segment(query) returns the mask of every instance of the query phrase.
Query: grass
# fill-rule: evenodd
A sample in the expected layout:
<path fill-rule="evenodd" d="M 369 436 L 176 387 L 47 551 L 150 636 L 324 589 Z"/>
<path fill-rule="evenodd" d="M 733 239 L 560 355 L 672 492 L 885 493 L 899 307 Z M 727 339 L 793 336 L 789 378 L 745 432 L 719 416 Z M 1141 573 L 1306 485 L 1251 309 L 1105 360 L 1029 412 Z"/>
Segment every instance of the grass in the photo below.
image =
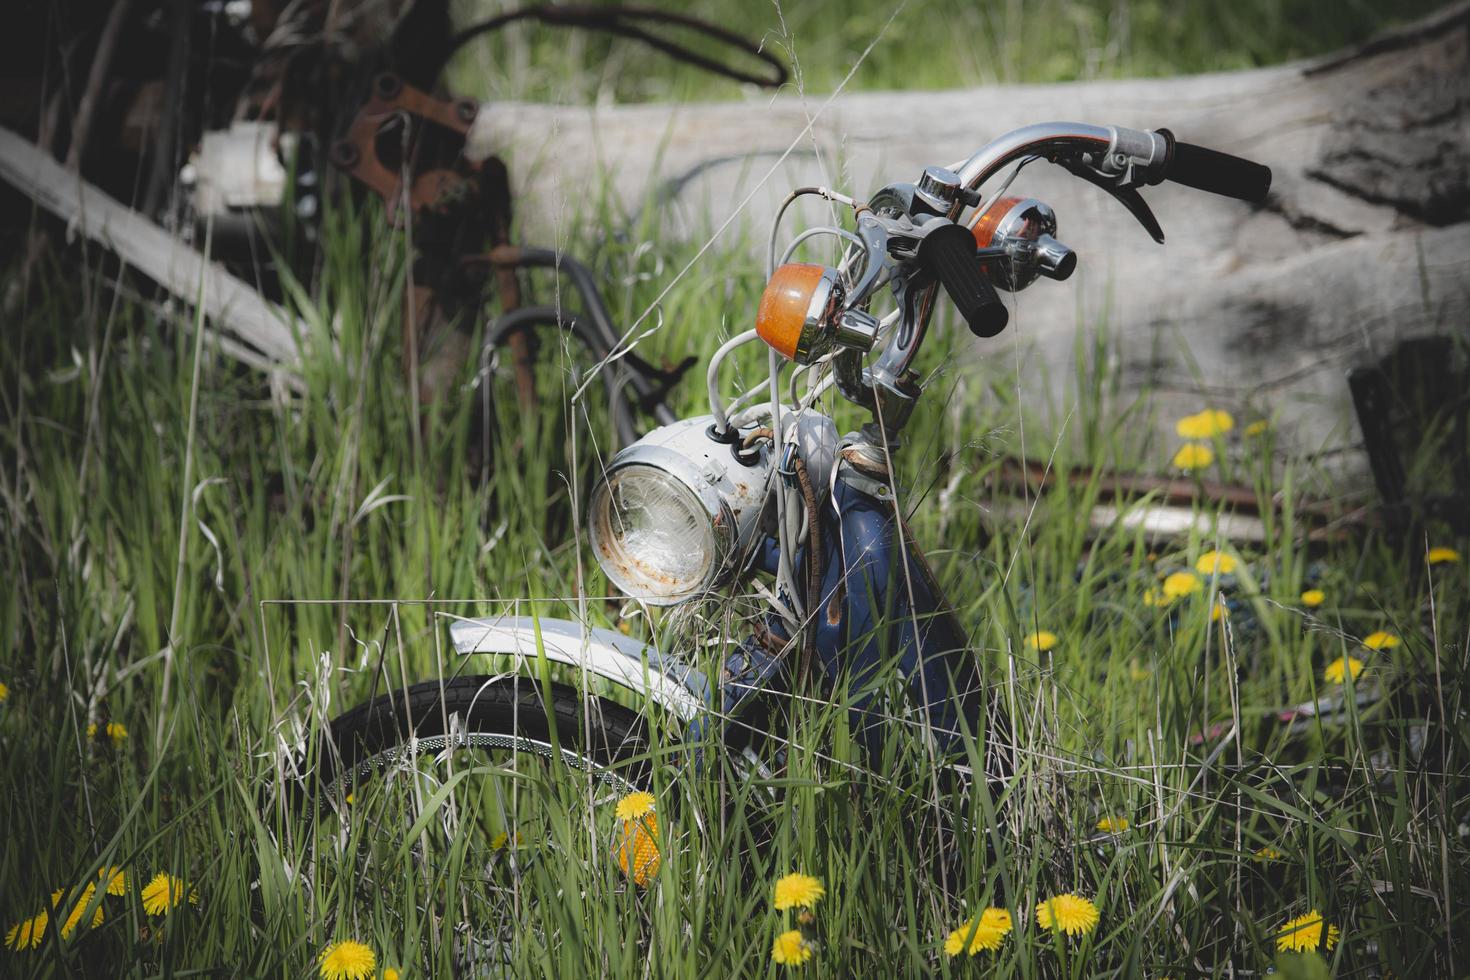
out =
<path fill-rule="evenodd" d="M 1219 542 L 1203 532 L 1158 545 L 1121 526 L 1085 533 L 1098 486 L 1064 487 L 1027 514 L 1003 515 L 989 485 L 1004 457 L 1021 451 L 1069 464 L 1161 470 L 1176 447 L 1143 442 L 1150 403 L 1126 399 L 1110 374 L 1106 330 L 1080 324 L 1080 374 L 1047 386 L 1064 411 L 1034 411 L 1035 379 L 951 371 L 948 354 L 976 343 L 948 323 L 924 353 L 933 380 L 901 464 L 914 524 L 1012 716 L 1019 776 L 997 796 L 938 778 L 908 725 L 894 723 L 876 760 L 853 746 L 844 712 L 820 700 L 796 700 L 775 734 L 791 744 L 776 780 L 739 780 L 719 764 L 693 775 L 674 766 L 672 740 L 655 737 L 652 765 L 662 858 L 649 888 L 631 885 L 616 865 L 608 795 L 565 773 L 528 773 L 517 785 L 541 820 L 527 836 L 541 855 L 517 875 L 498 857 L 490 890 L 461 837 L 405 824 L 412 801 L 369 783 L 344 813 L 304 822 L 274 804 L 284 746 L 377 691 L 447 672 L 443 616 L 488 613 L 518 600 L 566 616 L 554 597 L 608 593 L 579 544 L 583 498 L 612 441 L 601 405 L 567 399 L 581 365 L 567 348 L 542 348 L 540 412 L 521 412 L 504 373 L 488 382 L 499 425 L 490 434 L 490 479 L 472 465 L 479 390 L 471 368 L 422 421 L 415 419 L 398 366 L 401 241 L 353 233 L 357 216 L 332 214 L 321 268 L 298 290 L 309 397 L 282 399 L 255 375 L 207 354 L 199 365 L 186 318 L 115 293 L 114 268 L 96 255 L 51 276 L 0 338 L 1 527 L 0 678 L 9 688 L 0 716 L 1 930 L 42 910 L 52 889 L 78 887 L 112 864 L 133 876 L 127 895 L 98 898 L 106 918 L 62 941 L 55 918 L 36 951 L 0 950 L 5 974 L 302 976 L 330 941 L 358 938 L 406 976 L 448 975 L 469 956 L 456 929 L 467 904 L 497 897 L 514 975 L 770 975 L 772 942 L 797 916 L 771 908 L 773 880 L 796 869 L 824 880 L 807 971 L 824 975 L 1179 976 L 1266 970 L 1284 922 L 1315 908 L 1343 931 L 1329 964 L 1341 976 L 1458 976 L 1469 962 L 1467 892 L 1466 562 L 1425 567 L 1376 533 L 1309 547 L 1301 538 L 1300 489 L 1321 475 L 1239 430 L 1220 438 L 1214 475 L 1251 485 L 1282 514 L 1220 586 L 1232 612 L 1213 623 L 1207 594 L 1151 606 L 1145 596 Z M 759 297 L 760 265 L 736 244 L 694 268 L 665 302 L 665 326 L 639 349 L 654 360 L 709 354 Z M 603 227 L 566 245 L 605 274 L 615 311 L 640 312 L 693 252 L 687 244 L 629 242 Z M 594 622 L 650 632 L 707 667 L 710 655 L 695 644 L 747 601 L 647 622 L 619 602 L 588 598 L 579 610 Z M 1367 662 L 1356 687 L 1385 697 L 1286 734 L 1278 709 L 1335 693 L 1322 670 L 1344 654 Z M 947 959 L 940 950 L 949 931 L 988 905 L 1010 908 L 1016 928 L 997 952 Z M 1102 920 L 1090 935 L 1065 941 L 1035 927 L 1036 902 L 1071 890 L 1095 899 Z M 201 901 L 163 917 L 146 913 L 138 889 L 161 870 L 184 877 Z M 1203 68 L 1298 53 L 1319 42 L 1304 35 L 1263 52 L 1224 43 Z M 1118 71 L 1185 57 L 1159 33 L 1117 62 Z M 463 815 L 492 820 L 493 801 L 468 777 L 455 790 Z M 1400 647 L 1368 653 L 1358 641 L 1381 629 L 1403 638 Z M 675 392 L 680 413 L 704 412 L 697 383 Z M 1025 646 L 1037 629 L 1058 635 L 1050 652 Z M 875 77 L 909 80 L 900 63 L 878 64 Z M 1328 599 L 1309 611 L 1298 597 L 1313 585 Z M 1099 833 L 1102 817 L 1126 817 L 1127 831 Z M 841 62 L 818 47 L 803 64 Z M 1217 724 L 1235 737 L 1194 740 Z M 1110 7 L 1142 19 L 1150 5 Z M 174 672 L 164 701 L 163 650 Z M 1071 417 L 1061 433 L 1036 420 Z"/>

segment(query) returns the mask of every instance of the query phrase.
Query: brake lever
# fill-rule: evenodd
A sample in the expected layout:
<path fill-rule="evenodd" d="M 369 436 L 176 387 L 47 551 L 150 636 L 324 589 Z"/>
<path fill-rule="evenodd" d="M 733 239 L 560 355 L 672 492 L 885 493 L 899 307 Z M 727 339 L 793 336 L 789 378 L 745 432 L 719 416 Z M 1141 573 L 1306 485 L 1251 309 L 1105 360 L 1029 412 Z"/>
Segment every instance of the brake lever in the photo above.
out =
<path fill-rule="evenodd" d="M 1055 161 L 1075 176 L 1084 179 L 1105 191 L 1121 203 L 1158 244 L 1163 244 L 1165 240 L 1164 233 L 1156 217 L 1138 190 L 1131 185 L 1120 185 L 1114 177 L 1099 173 L 1079 160 L 1062 158 Z"/>

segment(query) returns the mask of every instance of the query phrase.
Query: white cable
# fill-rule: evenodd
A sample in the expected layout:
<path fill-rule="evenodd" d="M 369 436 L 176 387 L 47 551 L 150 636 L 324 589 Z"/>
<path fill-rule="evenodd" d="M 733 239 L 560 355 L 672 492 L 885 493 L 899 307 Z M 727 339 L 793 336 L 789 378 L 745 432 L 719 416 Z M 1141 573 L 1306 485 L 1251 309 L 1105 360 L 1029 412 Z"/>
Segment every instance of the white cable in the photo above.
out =
<path fill-rule="evenodd" d="M 707 389 L 711 411 L 717 429 L 723 433 L 728 427 L 728 418 L 725 407 L 720 398 L 718 387 L 718 373 L 721 362 L 731 351 L 757 338 L 756 329 L 750 329 L 734 336 L 718 348 L 711 358 L 707 371 Z"/>
<path fill-rule="evenodd" d="M 818 235 L 827 234 L 845 239 L 862 248 L 865 255 L 868 249 L 867 243 L 855 234 L 844 229 L 832 226 L 818 226 L 806 230 L 796 236 L 788 245 L 781 258 L 781 265 L 789 262 L 796 249 L 804 242 Z"/>

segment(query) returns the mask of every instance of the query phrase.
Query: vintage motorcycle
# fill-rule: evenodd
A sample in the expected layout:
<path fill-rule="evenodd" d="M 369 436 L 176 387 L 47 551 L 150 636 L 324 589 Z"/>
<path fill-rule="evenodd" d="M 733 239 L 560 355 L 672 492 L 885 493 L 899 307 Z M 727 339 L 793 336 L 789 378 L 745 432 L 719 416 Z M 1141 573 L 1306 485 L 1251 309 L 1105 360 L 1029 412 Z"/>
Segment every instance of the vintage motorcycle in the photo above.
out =
<path fill-rule="evenodd" d="M 976 336 L 990 338 L 1007 326 L 1008 311 L 996 290 L 1020 291 L 1042 278 L 1065 280 L 1078 257 L 1056 238 L 1057 216 L 1043 201 L 1005 195 L 1021 167 L 1044 159 L 1114 195 L 1159 243 L 1164 235 L 1139 190 L 1166 180 L 1250 202 L 1265 200 L 1272 174 L 1265 166 L 1177 140 L 1171 133 L 1063 122 L 1028 126 L 1003 135 L 958 165 L 929 167 L 912 183 L 891 183 L 862 202 L 825 188 L 799 187 L 785 200 L 772 229 L 768 280 L 752 327 L 720 346 L 707 367 L 710 414 L 665 424 L 612 456 L 590 498 L 586 521 L 590 548 L 608 579 L 627 597 L 650 606 L 692 605 L 748 585 L 765 608 L 747 619 L 748 637 L 718 646 L 713 661 L 568 618 L 511 615 L 451 620 L 448 631 L 455 653 L 492 671 L 454 673 L 375 698 L 330 722 L 313 761 L 320 786 L 356 789 L 409 772 L 413 800 L 445 798 L 422 788 L 423 773 L 463 750 L 473 754 L 456 775 L 435 777 L 440 788 L 471 771 L 488 781 L 566 766 L 589 775 L 596 790 L 612 799 L 647 783 L 655 742 L 698 747 L 664 756 L 687 768 L 709 764 L 709 745 L 724 746 L 751 772 L 767 772 L 775 756 L 758 745 L 770 731 L 771 692 L 801 683 L 846 709 L 859 743 L 875 746 L 891 714 L 894 665 L 908 715 L 936 756 L 997 779 L 1011 770 L 1001 698 L 987 696 L 985 670 L 903 522 L 890 461 L 922 391 L 914 366 L 942 289 Z M 456 814 L 456 827 L 480 826 L 488 853 L 525 833 L 513 787 L 479 794 L 480 821 Z M 852 210 L 851 226 L 807 228 L 778 257 L 775 245 L 783 213 L 803 195 L 818 195 Z M 721 393 L 721 368 L 735 349 L 760 340 L 768 346 L 768 379 L 731 402 Z M 844 434 L 815 405 L 832 388 L 871 416 L 857 431 Z M 843 258 L 835 268 L 787 261 L 801 243 L 822 234 L 844 242 Z"/>

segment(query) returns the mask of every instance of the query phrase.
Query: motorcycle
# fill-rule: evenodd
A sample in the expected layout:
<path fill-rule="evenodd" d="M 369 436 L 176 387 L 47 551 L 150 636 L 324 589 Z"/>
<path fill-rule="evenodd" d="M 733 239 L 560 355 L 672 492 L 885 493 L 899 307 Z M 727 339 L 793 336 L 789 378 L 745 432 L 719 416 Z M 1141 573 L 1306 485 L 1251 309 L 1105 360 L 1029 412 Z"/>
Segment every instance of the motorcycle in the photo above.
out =
<path fill-rule="evenodd" d="M 709 414 L 663 424 L 608 460 L 586 508 L 589 547 L 611 584 L 640 606 L 689 608 L 746 587 L 762 604 L 741 641 L 724 645 L 712 666 L 687 653 L 573 619 L 515 615 L 454 619 L 447 630 L 456 655 L 491 665 L 492 673 L 452 673 L 371 700 L 330 722 L 313 756 L 318 785 L 346 792 L 406 771 L 416 778 L 464 750 L 470 757 L 436 778 L 427 803 L 439 806 L 467 773 L 506 785 L 486 790 L 453 816 L 459 842 L 470 825 L 485 834 L 485 854 L 513 852 L 516 840 L 536 836 L 523 812 L 528 786 L 570 769 L 583 774 L 594 800 L 645 789 L 656 760 L 675 760 L 675 772 L 710 765 L 710 746 L 727 748 L 745 772 L 769 776 L 781 753 L 763 749 L 786 691 L 813 689 L 846 711 L 858 744 L 876 752 L 890 718 L 893 667 L 913 725 L 935 759 L 991 781 L 1012 772 L 1005 707 L 987 685 L 986 670 L 903 520 L 892 460 L 923 390 L 914 367 L 942 291 L 976 337 L 991 338 L 1007 325 L 1009 313 L 997 290 L 1018 292 L 1043 279 L 1066 280 L 1078 256 L 1058 239 L 1056 213 L 1041 200 L 1006 195 L 1019 172 L 1030 163 L 1047 160 L 1113 195 L 1160 244 L 1164 235 L 1139 190 L 1166 180 L 1250 202 L 1264 201 L 1272 176 L 1265 166 L 1175 139 L 1173 133 L 1059 122 L 1033 125 L 1005 134 L 957 165 L 927 167 L 915 181 L 889 184 L 863 202 L 827 188 L 799 187 L 786 198 L 772 226 L 767 283 L 751 327 L 724 342 L 707 365 Z M 775 246 L 782 217 L 793 201 L 812 194 L 851 210 L 851 226 L 806 228 L 778 255 Z M 720 371 L 735 350 L 760 341 L 767 346 L 768 378 L 732 401 L 723 396 Z M 832 389 L 869 415 L 858 430 L 842 434 L 817 401 Z M 835 267 L 789 261 L 800 243 L 823 234 L 844 243 Z M 405 796 L 422 812 L 425 789 L 411 780 Z M 638 861 L 622 864 L 637 881 Z"/>

